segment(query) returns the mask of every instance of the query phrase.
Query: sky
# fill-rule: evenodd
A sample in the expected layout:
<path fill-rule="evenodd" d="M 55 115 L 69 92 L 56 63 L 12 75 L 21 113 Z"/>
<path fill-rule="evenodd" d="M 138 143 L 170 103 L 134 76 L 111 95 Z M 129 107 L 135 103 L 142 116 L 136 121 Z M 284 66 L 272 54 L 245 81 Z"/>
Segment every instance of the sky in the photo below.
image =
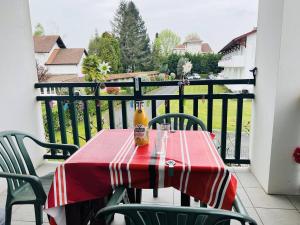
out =
<path fill-rule="evenodd" d="M 141 15 L 144 20 L 151 40 L 155 39 L 155 33 L 165 29 L 170 29 L 179 35 L 182 41 L 190 33 L 197 33 L 204 42 L 208 42 L 216 53 L 235 37 L 252 30 L 257 24 L 258 0 L 147 0 L 133 0 L 139 10 Z M 99 34 L 105 31 L 111 31 L 111 22 L 118 7 L 120 0 L 30 0 L 31 21 L 33 28 L 37 23 L 41 23 L 45 30 L 46 34 L 59 34 L 68 47 L 87 47 L 90 39 L 94 34 L 97 29 Z"/>

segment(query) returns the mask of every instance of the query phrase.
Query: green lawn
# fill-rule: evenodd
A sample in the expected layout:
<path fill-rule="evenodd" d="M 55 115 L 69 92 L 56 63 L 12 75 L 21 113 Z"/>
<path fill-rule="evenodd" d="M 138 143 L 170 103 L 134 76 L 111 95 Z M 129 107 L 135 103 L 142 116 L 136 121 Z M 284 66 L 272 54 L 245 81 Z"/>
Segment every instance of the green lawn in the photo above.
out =
<path fill-rule="evenodd" d="M 235 131 L 236 121 L 236 115 L 237 107 L 236 100 L 228 100 L 228 114 L 227 127 L 228 131 Z M 221 130 L 222 108 L 222 100 L 213 100 L 213 129 L 217 130 Z M 250 130 L 251 112 L 252 100 L 244 100 L 243 109 L 243 131 L 246 132 Z M 207 94 L 207 86 L 185 86 L 185 94 Z M 198 106 L 199 118 L 206 123 L 207 119 L 207 100 L 199 100 Z M 188 114 L 193 115 L 193 100 L 185 100 L 184 105 L 184 113 Z M 178 113 L 179 109 L 178 104 L 178 100 L 170 100 L 170 112 L 174 113 Z M 226 87 L 222 86 L 214 86 L 214 93 L 227 93 L 230 91 Z M 161 105 L 158 109 L 158 115 L 161 115 L 165 113 L 164 105 Z"/>

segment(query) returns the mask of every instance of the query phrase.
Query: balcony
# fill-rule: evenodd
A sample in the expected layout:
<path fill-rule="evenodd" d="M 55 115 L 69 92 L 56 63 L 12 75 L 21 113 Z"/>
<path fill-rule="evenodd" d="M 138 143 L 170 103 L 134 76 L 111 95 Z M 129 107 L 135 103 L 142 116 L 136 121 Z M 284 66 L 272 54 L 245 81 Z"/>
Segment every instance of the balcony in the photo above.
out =
<path fill-rule="evenodd" d="M 224 58 L 223 57 L 221 61 L 219 61 L 218 66 L 221 67 L 230 67 L 234 68 L 239 67 L 244 67 L 245 65 L 245 60 L 243 55 L 234 55 Z"/>
<path fill-rule="evenodd" d="M 82 145 L 98 131 L 104 128 L 130 127 L 131 122 L 132 102 L 141 99 L 147 101 L 149 117 L 169 112 L 184 112 L 202 118 L 211 132 L 216 133 L 216 142 L 221 156 L 238 178 L 238 192 L 249 213 L 261 225 L 298 225 L 300 220 L 300 190 L 299 165 L 293 161 L 293 151 L 299 144 L 299 113 L 300 109 L 299 98 L 299 86 L 300 80 L 297 54 L 300 50 L 298 42 L 299 25 L 298 1 L 260 1 L 259 9 L 258 34 L 256 65 L 258 69 L 256 80 L 238 80 L 192 81 L 189 87 L 204 86 L 204 92 L 188 93 L 187 85 L 183 88 L 178 86 L 178 81 L 156 82 L 129 81 L 122 84 L 116 83 L 107 83 L 106 87 L 115 86 L 133 89 L 132 93 L 127 95 L 104 95 L 97 91 L 97 84 L 36 84 L 36 71 L 33 53 L 31 26 L 29 16 L 29 8 L 25 1 L 3 1 L 0 25 L 2 32 L 1 48 L 5 53 L 0 61 L 0 89 L 2 106 L 0 116 L 1 131 L 11 129 L 26 131 L 51 142 L 74 143 Z M 31 147 L 29 153 L 39 174 L 46 174 L 53 171 L 66 155 L 62 152 L 56 154 L 50 150 L 45 153 Z M 147 203 L 151 202 L 173 205 L 179 205 L 179 193 L 173 189 L 164 189 L 160 194 L 158 199 L 153 199 L 150 191 L 144 191 L 143 202 Z M 29 206 L 18 206 L 13 208 L 12 224 L 35 224 L 33 207 Z M 255 84 L 254 94 L 243 94 L 221 93 L 216 91 L 218 85 Z M 176 89 L 171 93 L 143 93 L 143 89 L 150 86 Z M 0 209 L 5 207 L 6 190 L 5 181 L 0 179 Z M 251 118 L 251 126 L 246 124 L 251 133 L 248 142 L 244 142 L 245 127 L 244 120 L 247 116 Z M 58 90 L 50 95 L 40 95 L 39 89 L 48 87 Z M 78 89 L 91 89 L 96 95 L 86 94 L 76 95 Z M 244 114 L 252 104 L 253 116 Z M 93 106 L 94 117 L 85 111 Z M 100 102 L 105 102 L 107 110 L 102 111 Z M 114 224 L 124 224 L 117 216 Z M 44 114 L 46 135 L 43 128 L 42 116 Z M 46 225 L 47 218 L 43 217 Z M 83 117 L 79 121 L 78 116 Z"/>

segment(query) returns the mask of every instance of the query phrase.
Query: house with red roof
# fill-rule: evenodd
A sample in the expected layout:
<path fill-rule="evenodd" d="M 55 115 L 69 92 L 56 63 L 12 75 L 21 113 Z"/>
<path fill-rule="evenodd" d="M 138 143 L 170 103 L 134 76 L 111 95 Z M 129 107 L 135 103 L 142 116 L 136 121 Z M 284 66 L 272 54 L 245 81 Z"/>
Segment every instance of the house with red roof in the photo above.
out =
<path fill-rule="evenodd" d="M 173 53 L 178 54 L 183 54 L 187 53 L 196 54 L 202 54 L 211 53 L 213 52 L 209 44 L 204 42 L 200 38 L 198 35 L 194 35 L 189 37 L 183 42 L 184 43 L 178 45 L 173 49 Z"/>
<path fill-rule="evenodd" d="M 81 69 L 83 60 L 87 55 L 87 51 L 83 48 L 67 48 L 62 39 L 59 35 L 45 35 L 41 36 L 33 36 L 34 42 L 35 57 L 36 59 L 37 65 L 45 67 L 47 71 L 47 75 L 51 76 L 62 75 L 66 75 L 81 76 Z"/>

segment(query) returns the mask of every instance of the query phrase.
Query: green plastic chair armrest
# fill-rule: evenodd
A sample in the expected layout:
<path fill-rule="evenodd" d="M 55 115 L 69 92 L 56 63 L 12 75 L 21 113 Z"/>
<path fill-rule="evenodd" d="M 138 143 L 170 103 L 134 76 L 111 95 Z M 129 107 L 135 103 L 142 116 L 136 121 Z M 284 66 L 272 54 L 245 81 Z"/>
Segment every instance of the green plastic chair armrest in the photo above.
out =
<path fill-rule="evenodd" d="M 68 144 L 61 144 L 51 143 L 43 142 L 32 136 L 28 135 L 25 136 L 27 137 L 34 141 L 34 142 L 42 147 L 47 148 L 65 150 L 72 154 L 78 150 L 80 148 L 76 145 Z"/>
<path fill-rule="evenodd" d="M 14 179 L 23 180 L 29 183 L 31 186 L 36 196 L 41 198 L 41 203 L 44 204 L 46 200 L 47 196 L 44 190 L 41 182 L 39 178 L 40 177 L 30 175 L 18 174 L 8 173 L 4 172 L 0 172 L 0 177 Z"/>

